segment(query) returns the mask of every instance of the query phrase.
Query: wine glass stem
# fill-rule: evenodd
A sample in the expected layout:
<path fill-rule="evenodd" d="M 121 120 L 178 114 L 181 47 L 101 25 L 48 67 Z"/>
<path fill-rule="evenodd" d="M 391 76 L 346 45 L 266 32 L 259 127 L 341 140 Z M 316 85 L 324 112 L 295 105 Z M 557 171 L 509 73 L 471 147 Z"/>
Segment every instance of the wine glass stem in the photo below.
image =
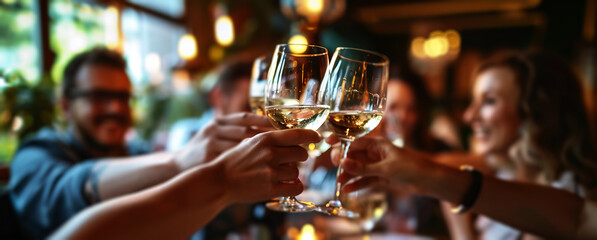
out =
<path fill-rule="evenodd" d="M 341 193 L 342 184 L 338 179 L 338 177 L 344 172 L 340 164 L 338 168 L 336 175 L 336 183 L 335 190 L 334 199 L 332 200 L 336 208 L 337 207 L 341 207 L 340 197 Z M 347 153 L 351 144 L 351 141 L 346 140 L 342 139 L 341 142 L 341 149 L 343 153 L 343 159 L 347 158 Z"/>

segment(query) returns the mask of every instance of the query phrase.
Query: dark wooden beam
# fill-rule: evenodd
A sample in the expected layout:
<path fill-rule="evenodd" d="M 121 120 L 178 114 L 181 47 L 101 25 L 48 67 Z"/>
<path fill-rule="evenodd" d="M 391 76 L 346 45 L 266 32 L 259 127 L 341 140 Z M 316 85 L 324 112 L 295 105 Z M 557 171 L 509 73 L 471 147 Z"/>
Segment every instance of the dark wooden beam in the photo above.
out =
<path fill-rule="evenodd" d="M 42 73 L 50 73 L 56 57 L 55 53 L 51 50 L 50 43 L 50 29 L 49 25 L 50 21 L 49 12 L 49 0 L 37 0 L 34 5 L 35 16 L 37 16 L 36 21 L 37 29 L 38 33 L 35 41 L 38 49 L 40 49 L 40 62 Z"/>

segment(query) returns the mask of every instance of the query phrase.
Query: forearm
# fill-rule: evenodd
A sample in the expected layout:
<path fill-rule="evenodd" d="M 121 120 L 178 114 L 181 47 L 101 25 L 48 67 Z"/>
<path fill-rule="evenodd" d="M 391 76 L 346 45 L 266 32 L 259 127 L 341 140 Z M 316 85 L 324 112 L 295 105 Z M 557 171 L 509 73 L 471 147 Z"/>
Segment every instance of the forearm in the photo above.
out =
<path fill-rule="evenodd" d="M 172 160 L 174 154 L 166 152 L 135 157 L 119 159 L 111 159 L 99 161 L 95 164 L 85 185 L 85 192 L 87 197 L 90 202 L 95 202 L 102 201 L 147 188 L 170 179 L 179 172 Z"/>
<path fill-rule="evenodd" d="M 225 195 L 225 189 L 219 188 L 219 172 L 214 165 L 206 164 L 192 169 L 158 186 L 136 193 L 111 200 L 95 206 L 83 212 L 72 219 L 53 236 L 54 239 L 133 239 L 137 238 L 146 239 L 181 239 L 186 238 L 203 226 L 232 201 Z"/>
<path fill-rule="evenodd" d="M 545 237 L 561 239 L 574 239 L 581 220 L 581 211 L 583 207 L 583 200 L 575 195 L 570 193 L 552 188 L 515 182 L 508 182 L 489 177 L 484 177 L 482 188 L 472 211 L 486 215 L 498 221 L 505 223 L 518 229 Z M 460 203 L 472 179 L 470 173 L 464 172 L 454 169 L 433 165 L 431 167 L 433 174 L 428 174 L 421 189 L 421 193 L 445 200 L 455 204 Z"/>
<path fill-rule="evenodd" d="M 472 220 L 472 213 L 458 214 L 452 213 L 450 209 L 452 204 L 445 202 L 441 201 L 441 206 L 442 212 L 450 233 L 451 239 L 470 240 L 476 239 L 476 235 L 474 230 L 474 226 Z"/>

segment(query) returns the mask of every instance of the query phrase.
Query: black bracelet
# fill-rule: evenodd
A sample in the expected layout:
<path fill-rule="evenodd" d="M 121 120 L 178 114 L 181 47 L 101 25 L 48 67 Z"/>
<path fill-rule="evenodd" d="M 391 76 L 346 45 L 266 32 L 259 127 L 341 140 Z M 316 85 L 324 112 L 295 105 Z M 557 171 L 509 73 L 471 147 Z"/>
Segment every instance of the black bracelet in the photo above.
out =
<path fill-rule="evenodd" d="M 460 166 L 460 170 L 470 172 L 472 177 L 472 181 L 464 196 L 464 197 L 460 205 L 451 208 L 452 213 L 463 213 L 470 209 L 475 203 L 480 193 L 482 185 L 483 178 L 482 174 L 471 166 L 467 165 Z"/>

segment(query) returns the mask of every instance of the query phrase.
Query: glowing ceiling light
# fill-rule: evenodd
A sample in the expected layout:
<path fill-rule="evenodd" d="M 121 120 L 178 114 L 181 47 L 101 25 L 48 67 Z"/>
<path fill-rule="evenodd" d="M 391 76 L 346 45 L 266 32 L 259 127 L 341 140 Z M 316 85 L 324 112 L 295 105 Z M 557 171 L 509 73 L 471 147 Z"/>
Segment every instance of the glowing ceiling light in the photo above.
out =
<path fill-rule="evenodd" d="M 317 14 L 322 12 L 324 3 L 323 4 L 323 0 L 303 0 L 306 1 L 306 8 L 310 13 L 314 13 Z"/>
<path fill-rule="evenodd" d="M 289 41 L 288 43 L 291 44 L 300 44 L 298 45 L 291 45 L 289 46 L 292 53 L 303 53 L 307 50 L 307 46 L 308 42 L 305 36 L 301 34 L 297 34 L 293 36 L 292 36 Z"/>
<path fill-rule="evenodd" d="M 426 40 L 423 46 L 423 49 L 426 55 L 432 58 L 436 58 L 446 54 L 448 50 L 448 40 L 444 37 L 439 36 L 437 37 L 433 37 Z"/>
<path fill-rule="evenodd" d="M 234 28 L 232 20 L 228 15 L 225 15 L 218 17 L 215 23 L 216 39 L 217 43 L 223 46 L 228 46 L 232 44 L 234 40 Z"/>
<path fill-rule="evenodd" d="M 190 34 L 184 34 L 180 39 L 178 43 L 178 53 L 180 57 L 186 60 L 190 60 L 195 58 L 196 57 L 198 52 L 196 40 L 194 36 Z"/>

